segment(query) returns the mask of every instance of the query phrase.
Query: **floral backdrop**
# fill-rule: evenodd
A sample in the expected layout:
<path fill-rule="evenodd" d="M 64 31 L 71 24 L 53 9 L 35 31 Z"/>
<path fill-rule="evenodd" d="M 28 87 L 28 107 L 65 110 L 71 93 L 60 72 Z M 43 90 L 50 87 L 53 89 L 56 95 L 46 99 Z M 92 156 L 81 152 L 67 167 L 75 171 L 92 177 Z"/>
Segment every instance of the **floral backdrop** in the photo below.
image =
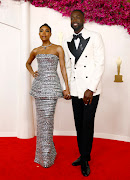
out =
<path fill-rule="evenodd" d="M 71 11 L 75 10 L 73 9 L 78 9 L 82 10 L 85 14 L 85 19 L 91 22 L 91 21 L 95 21 L 96 23 L 110 25 L 119 25 L 124 26 L 125 30 L 126 28 L 128 32 L 130 35 L 130 4 L 128 1 L 130 0 L 22 0 L 23 1 L 28 1 L 33 5 L 37 7 L 45 7 L 52 8 L 57 11 L 61 13 L 62 13 L 63 16 L 70 16 Z M 16 1 L 20 1 L 20 0 L 16 0 Z"/>

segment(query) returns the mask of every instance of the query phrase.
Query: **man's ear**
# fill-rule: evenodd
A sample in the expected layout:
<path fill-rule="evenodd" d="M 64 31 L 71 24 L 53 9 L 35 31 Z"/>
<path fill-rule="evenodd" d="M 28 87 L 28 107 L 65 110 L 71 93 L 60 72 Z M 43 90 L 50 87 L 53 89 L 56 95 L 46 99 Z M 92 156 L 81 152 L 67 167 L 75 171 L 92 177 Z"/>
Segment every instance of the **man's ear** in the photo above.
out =
<path fill-rule="evenodd" d="M 83 23 L 85 23 L 85 17 L 83 20 Z"/>

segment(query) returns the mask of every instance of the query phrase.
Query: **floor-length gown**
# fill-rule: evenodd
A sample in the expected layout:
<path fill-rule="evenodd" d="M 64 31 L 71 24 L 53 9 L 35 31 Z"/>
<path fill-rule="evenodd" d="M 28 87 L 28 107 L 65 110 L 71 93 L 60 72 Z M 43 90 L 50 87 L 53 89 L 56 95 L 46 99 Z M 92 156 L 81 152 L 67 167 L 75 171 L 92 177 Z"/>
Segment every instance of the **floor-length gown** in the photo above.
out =
<path fill-rule="evenodd" d="M 53 141 L 53 133 L 54 115 L 56 103 L 58 98 L 63 96 L 61 87 L 60 80 L 57 73 L 57 65 L 59 60 L 58 56 L 51 54 L 39 54 L 35 57 L 37 58 L 38 66 L 38 70 L 39 76 L 34 79 L 32 85 L 32 87 L 30 93 L 35 99 L 36 108 L 37 126 L 37 140 L 36 147 L 35 160 L 33 161 L 44 167 L 48 167 L 53 166 L 56 155 L 56 150 Z"/>

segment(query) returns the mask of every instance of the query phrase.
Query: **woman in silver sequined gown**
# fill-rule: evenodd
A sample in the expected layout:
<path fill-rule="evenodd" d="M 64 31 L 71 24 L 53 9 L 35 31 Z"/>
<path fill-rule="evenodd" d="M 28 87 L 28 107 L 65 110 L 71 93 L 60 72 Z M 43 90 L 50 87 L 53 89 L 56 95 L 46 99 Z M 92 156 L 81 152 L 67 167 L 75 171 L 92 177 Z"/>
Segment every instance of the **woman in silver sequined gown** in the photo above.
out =
<path fill-rule="evenodd" d="M 33 80 L 32 87 L 30 93 L 35 99 L 36 108 L 37 126 L 37 139 L 36 148 L 35 159 L 34 161 L 44 167 L 48 167 L 53 166 L 56 155 L 56 150 L 53 141 L 53 133 L 54 115 L 57 99 L 64 96 L 65 99 L 69 99 L 70 95 L 67 76 L 65 66 L 64 57 L 64 53 L 62 47 L 54 44 L 50 43 L 51 29 L 47 24 L 45 24 L 40 27 L 39 37 L 40 36 L 43 45 L 37 48 L 33 49 L 28 60 L 26 64 L 26 66 L 29 71 L 33 76 L 35 79 Z M 62 92 L 60 81 L 60 80 L 57 73 L 57 67 L 58 61 L 60 62 L 60 66 L 62 75 L 65 82 L 66 88 L 67 89 Z M 38 71 L 34 72 L 31 66 L 32 61 L 36 58 L 37 59 L 38 65 Z"/>

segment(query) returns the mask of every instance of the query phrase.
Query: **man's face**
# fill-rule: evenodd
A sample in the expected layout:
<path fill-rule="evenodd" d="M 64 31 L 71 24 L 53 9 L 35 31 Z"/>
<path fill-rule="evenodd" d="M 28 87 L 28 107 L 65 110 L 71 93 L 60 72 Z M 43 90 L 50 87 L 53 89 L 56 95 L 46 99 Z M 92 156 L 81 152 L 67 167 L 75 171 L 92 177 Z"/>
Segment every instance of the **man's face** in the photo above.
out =
<path fill-rule="evenodd" d="M 84 22 L 84 18 L 82 13 L 78 11 L 74 11 L 73 13 L 72 11 L 71 18 L 71 26 L 74 30 L 75 33 L 79 33 L 83 28 Z"/>

